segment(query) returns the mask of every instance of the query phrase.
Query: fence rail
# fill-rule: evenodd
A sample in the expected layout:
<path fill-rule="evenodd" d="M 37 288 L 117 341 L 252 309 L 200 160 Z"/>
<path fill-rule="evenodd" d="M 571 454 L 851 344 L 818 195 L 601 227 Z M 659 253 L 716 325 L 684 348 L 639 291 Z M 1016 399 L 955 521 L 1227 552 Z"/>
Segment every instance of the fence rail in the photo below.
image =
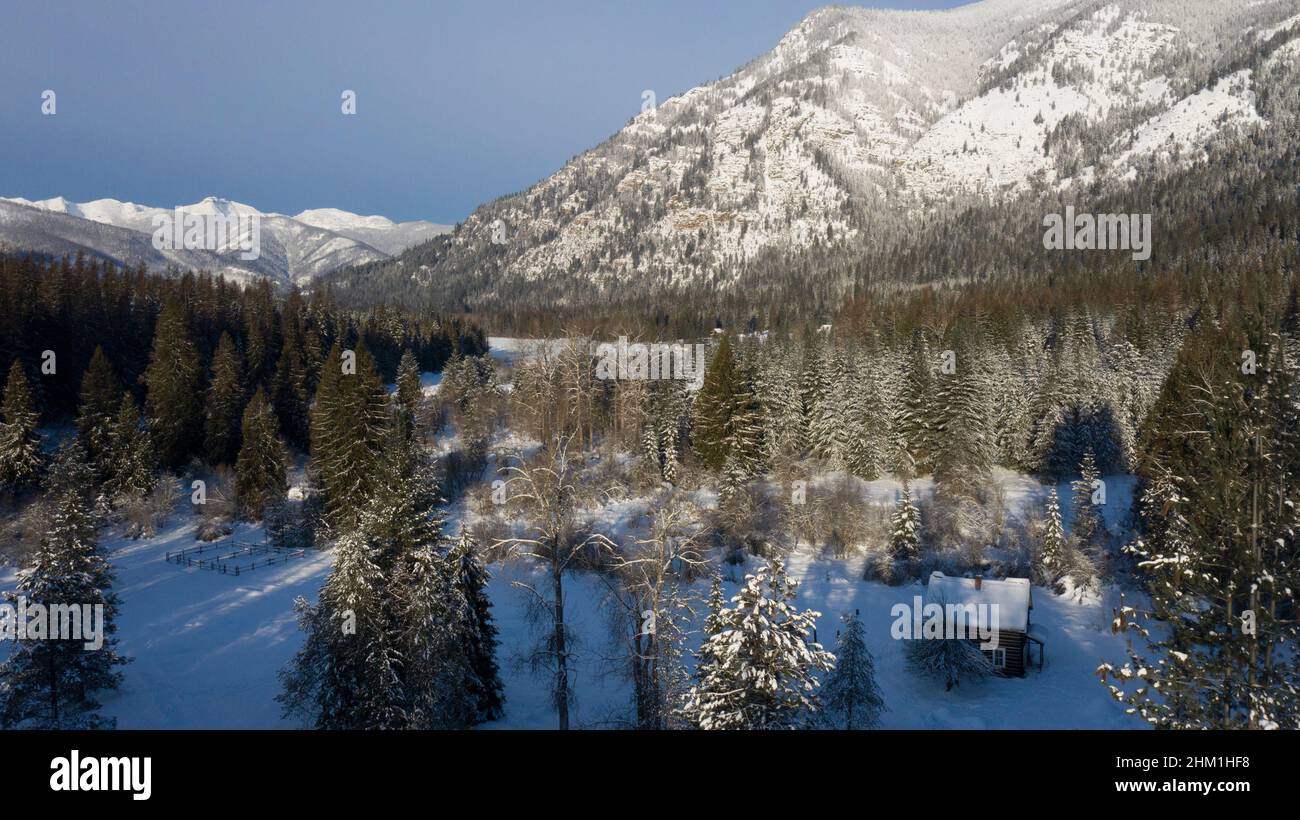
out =
<path fill-rule="evenodd" d="M 236 576 L 264 567 L 285 563 L 292 559 L 305 557 L 307 550 L 302 548 L 289 548 L 266 545 L 218 541 L 176 551 L 166 551 L 166 560 L 179 566 L 196 567 Z"/>

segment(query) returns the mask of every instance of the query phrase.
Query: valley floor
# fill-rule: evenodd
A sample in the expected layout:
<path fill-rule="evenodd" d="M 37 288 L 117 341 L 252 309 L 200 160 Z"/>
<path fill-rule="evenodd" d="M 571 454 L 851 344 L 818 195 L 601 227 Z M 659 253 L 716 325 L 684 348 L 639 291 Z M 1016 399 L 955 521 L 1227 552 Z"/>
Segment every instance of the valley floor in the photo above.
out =
<path fill-rule="evenodd" d="M 277 674 L 302 643 L 292 604 L 298 595 L 313 601 L 330 569 L 332 552 L 307 551 L 305 557 L 236 576 L 166 562 L 166 552 L 195 546 L 193 521 L 178 515 L 155 538 L 136 541 L 103 536 L 118 575 L 120 651 L 133 658 L 120 691 L 104 696 L 104 714 L 117 717 L 119 728 L 271 728 L 296 726 L 283 718 L 274 699 L 280 690 Z M 1021 679 L 996 679 L 964 684 L 947 693 L 939 683 L 918 679 L 905 665 L 902 643 L 890 638 L 891 608 L 926 592 L 920 582 L 896 587 L 861 580 L 865 558 L 831 559 L 803 546 L 787 560 L 791 577 L 801 581 L 798 604 L 821 612 L 818 640 L 833 650 L 840 615 L 859 610 L 888 710 L 881 719 L 884 729 L 1142 728 L 1141 722 L 1124 714 L 1094 674 L 1101 660 L 1123 661 L 1124 639 L 1110 635 L 1108 619 L 1118 593 L 1110 588 L 1080 601 L 1035 587 L 1032 621 L 1047 643 L 1045 667 Z M 619 673 L 619 649 L 613 644 L 603 582 L 595 574 L 576 573 L 566 581 L 566 612 L 578 637 L 573 725 L 595 728 L 625 726 L 631 687 Z M 506 687 L 506 717 L 484 728 L 545 729 L 556 725 L 546 681 L 532 674 L 525 660 L 538 635 L 528 618 L 525 594 L 511 584 L 539 570 L 516 559 L 490 566 L 494 577 L 489 590 L 501 639 L 498 657 Z M 601 512 L 619 528 L 618 519 L 635 518 L 637 502 L 626 502 Z M 723 567 L 726 595 L 732 595 L 755 559 L 747 567 Z M 1021 484 L 1021 503 L 1036 497 L 1037 483 L 1010 473 L 1002 481 Z M 229 540 L 256 543 L 264 539 L 260 527 L 242 525 Z M 13 589 L 16 572 L 0 568 L 0 589 Z M 708 582 L 697 582 L 702 597 Z"/>

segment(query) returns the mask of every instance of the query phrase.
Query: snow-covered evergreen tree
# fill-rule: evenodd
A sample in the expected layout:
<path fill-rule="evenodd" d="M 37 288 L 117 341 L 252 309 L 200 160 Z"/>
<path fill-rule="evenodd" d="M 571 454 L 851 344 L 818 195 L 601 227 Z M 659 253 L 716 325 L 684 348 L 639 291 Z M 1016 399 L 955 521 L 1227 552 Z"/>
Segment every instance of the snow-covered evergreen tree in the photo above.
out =
<path fill-rule="evenodd" d="M 727 336 L 723 336 L 706 371 L 702 386 L 694 398 L 691 440 L 697 454 L 706 465 L 714 469 L 724 469 L 731 457 L 748 477 L 754 475 L 763 464 L 766 447 L 763 438 L 763 412 L 757 387 L 757 371 L 748 356 L 738 358 Z"/>
<path fill-rule="evenodd" d="M 1147 613 L 1120 602 L 1112 629 L 1137 633 L 1142 640 L 1129 642 L 1129 661 L 1121 666 L 1104 664 L 1097 670 L 1113 695 L 1147 723 L 1165 728 L 1300 728 L 1300 671 L 1288 660 L 1300 635 L 1295 619 L 1300 578 L 1297 566 L 1297 476 L 1300 472 L 1300 409 L 1295 404 L 1300 375 L 1281 353 L 1284 346 L 1275 331 L 1259 319 L 1247 319 L 1239 329 L 1225 323 L 1204 325 L 1187 342 L 1154 415 L 1158 421 L 1145 437 L 1152 451 L 1147 458 L 1165 468 L 1148 486 L 1142 502 L 1143 536 L 1127 549 L 1136 562 L 1152 605 Z M 1243 345 L 1258 355 L 1258 368 L 1249 372 L 1221 354 Z"/>
<path fill-rule="evenodd" d="M 502 717 L 504 704 L 503 686 L 496 661 L 497 629 L 493 621 L 487 587 L 490 577 L 477 552 L 477 546 L 467 528 L 462 528 L 459 539 L 448 555 L 453 587 L 467 603 L 459 629 L 469 672 L 466 687 L 473 700 L 475 722 L 491 721 Z"/>
<path fill-rule="evenodd" d="M 398 662 L 395 676 L 400 682 L 403 704 L 402 727 L 414 729 L 453 729 L 466 727 L 476 721 L 478 702 L 469 685 L 474 682 L 466 652 L 467 643 L 461 629 L 467 624 L 469 603 L 460 589 L 452 583 L 452 569 L 433 543 L 423 543 L 411 547 L 400 555 L 388 592 L 396 626 L 394 640 Z"/>
<path fill-rule="evenodd" d="M 94 467 L 100 481 L 106 480 L 112 470 L 112 456 L 110 442 L 111 431 L 120 402 L 121 388 L 110 361 L 100 346 L 96 346 L 92 359 L 81 381 L 80 398 L 76 423 L 79 443 L 83 448 L 89 461 Z"/>
<path fill-rule="evenodd" d="M 801 440 L 810 451 L 815 447 L 813 428 L 818 415 L 818 409 L 832 390 L 828 365 L 830 357 L 829 343 L 819 335 L 805 346 L 799 372 L 798 385 L 801 416 Z"/>
<path fill-rule="evenodd" d="M 422 387 L 419 366 L 413 353 L 408 348 L 400 359 L 397 375 L 396 401 L 402 423 L 414 429 L 418 417 L 422 395 Z"/>
<path fill-rule="evenodd" d="M 1103 528 L 1100 509 L 1092 500 L 1100 475 L 1092 449 L 1088 447 L 1080 465 L 1081 478 L 1072 485 L 1072 503 L 1074 515 L 1074 525 L 1071 533 L 1081 547 L 1087 548 L 1094 545 Z"/>
<path fill-rule="evenodd" d="M 671 484 L 677 484 L 680 469 L 678 452 L 680 447 L 677 427 L 675 425 L 661 432 L 660 447 L 662 454 L 661 468 L 662 478 Z"/>
<path fill-rule="evenodd" d="M 870 360 L 863 356 L 850 371 L 844 388 L 847 395 L 845 403 L 845 435 L 844 458 L 846 468 L 853 474 L 867 480 L 874 480 L 888 468 L 887 445 L 888 426 L 879 384 Z"/>
<path fill-rule="evenodd" d="M 186 307 L 178 296 L 167 301 L 157 319 L 150 361 L 143 378 L 147 387 L 146 407 L 150 428 L 161 464 L 166 467 L 174 467 L 184 463 L 201 443 L 203 428 L 202 394 L 200 389 L 202 370 L 199 352 L 191 337 Z"/>
<path fill-rule="evenodd" d="M 815 391 L 814 402 L 810 408 L 809 439 L 814 453 L 835 470 L 846 466 L 851 434 L 848 409 L 850 398 L 856 387 L 843 353 L 839 348 L 831 348 L 821 359 L 818 365 L 826 370 L 816 380 L 820 388 Z"/>
<path fill-rule="evenodd" d="M 963 639 L 914 637 L 905 644 L 907 662 L 910 668 L 919 675 L 933 677 L 944 682 L 946 691 L 966 680 L 979 679 L 993 674 L 993 665 L 973 641 Z"/>
<path fill-rule="evenodd" d="M 660 437 L 656 419 L 652 417 L 646 419 L 642 432 L 641 441 L 642 451 L 651 468 L 662 477 L 663 467 L 663 456 L 661 449 Z"/>
<path fill-rule="evenodd" d="M 763 439 L 764 430 L 762 406 L 759 397 L 761 393 L 752 344 L 739 351 L 740 357 L 736 367 L 726 438 L 727 458 L 735 461 L 748 477 L 752 477 L 762 470 L 766 462 L 766 445 Z"/>
<path fill-rule="evenodd" d="M 152 492 L 157 482 L 157 461 L 151 437 L 139 408 L 130 392 L 126 390 L 121 397 L 109 436 L 109 451 L 111 455 L 111 470 L 105 487 L 110 497 L 142 497 Z"/>
<path fill-rule="evenodd" d="M 748 493 L 748 475 L 739 458 L 734 455 L 729 455 L 726 462 L 719 491 L 719 497 L 718 504 L 719 510 L 727 514 L 743 515 L 750 508 L 750 497 Z"/>
<path fill-rule="evenodd" d="M 0 667 L 0 728 L 77 729 L 112 728 L 115 721 L 98 716 L 97 692 L 117 688 L 122 675 L 114 669 L 128 661 L 116 651 L 115 622 L 119 602 L 112 589 L 113 573 L 96 540 L 96 526 L 89 499 L 93 486 L 93 474 L 75 443 L 62 446 L 51 467 L 47 492 L 47 521 L 32 568 L 22 573 L 15 591 L 4 596 L 16 607 L 23 598 L 27 606 L 40 606 L 49 614 L 56 607 L 76 606 L 81 610 L 82 636 L 54 638 L 50 635 L 18 637 L 13 651 Z M 93 626 L 84 615 L 84 607 L 103 607 L 98 648 L 85 631 Z"/>
<path fill-rule="evenodd" d="M 875 680 L 874 659 L 865 644 L 863 625 L 856 612 L 843 616 L 844 627 L 838 638 L 835 654 L 836 666 L 826 679 L 821 694 L 827 721 L 832 727 L 853 730 L 878 728 L 880 714 L 885 708 L 883 697 Z"/>
<path fill-rule="evenodd" d="M 37 428 L 38 418 L 30 388 L 19 360 L 15 359 L 10 367 L 0 407 L 0 489 L 15 491 L 34 486 L 38 481 L 43 460 Z"/>
<path fill-rule="evenodd" d="M 353 352 L 353 366 L 344 371 L 344 349 L 337 341 L 322 367 L 320 382 L 311 413 L 311 446 L 312 468 L 324 493 L 329 524 L 342 530 L 354 525 L 379 480 L 379 457 L 385 443 L 390 419 L 387 396 L 384 392 L 373 359 L 363 345 L 359 344 Z"/>
<path fill-rule="evenodd" d="M 696 453 L 704 464 L 715 469 L 720 469 L 725 465 L 728 453 L 728 439 L 731 432 L 731 414 L 739 376 L 729 337 L 724 335 L 714 352 L 706 371 L 701 389 L 696 394 L 693 409 L 691 441 Z"/>
<path fill-rule="evenodd" d="M 914 560 L 919 558 L 920 528 L 919 510 L 913 502 L 911 495 L 910 482 L 904 479 L 898 502 L 891 516 L 890 552 L 898 560 Z"/>
<path fill-rule="evenodd" d="M 652 468 L 665 481 L 675 483 L 678 475 L 681 443 L 683 438 L 683 422 L 687 416 L 685 392 L 677 380 L 663 380 L 649 383 L 633 382 L 638 386 L 645 384 L 643 400 L 645 411 L 641 442 L 644 453 Z"/>
<path fill-rule="evenodd" d="M 759 395 L 762 406 L 764 429 L 764 440 L 767 446 L 769 459 L 798 455 L 804 448 L 804 423 L 797 368 L 792 361 L 794 355 L 789 352 L 775 352 L 768 348 L 761 364 L 761 382 L 764 388 Z"/>
<path fill-rule="evenodd" d="M 938 495 L 948 494 L 972 498 L 986 477 L 992 458 L 990 410 L 987 403 L 993 389 L 982 359 L 973 343 L 962 343 L 952 352 L 956 372 L 939 374 L 935 385 L 936 409 L 933 437 L 934 454 L 933 465 Z"/>
<path fill-rule="evenodd" d="M 279 421 L 260 387 L 244 411 L 242 423 L 242 441 L 236 465 L 237 489 L 241 513 L 251 520 L 260 520 L 267 506 L 281 501 L 287 490 L 285 448 L 279 434 Z"/>
<path fill-rule="evenodd" d="M 400 658 L 386 606 L 385 577 L 377 560 L 379 551 L 372 535 L 377 512 L 364 512 L 359 527 L 342 535 L 335 549 L 335 563 L 320 592 L 319 602 L 313 606 L 301 597 L 296 602 L 300 625 L 306 634 L 304 645 L 281 675 L 284 691 L 277 699 L 284 705 L 286 716 L 302 716 L 318 729 L 366 729 L 399 728 L 405 724 L 404 695 L 398 673 Z"/>
<path fill-rule="evenodd" d="M 1040 538 L 1038 558 L 1048 580 L 1053 581 L 1069 570 L 1070 558 L 1070 547 L 1065 534 L 1061 516 L 1059 501 L 1055 487 L 1049 490 L 1046 506 L 1046 516 Z"/>
<path fill-rule="evenodd" d="M 241 441 L 241 417 L 244 412 L 245 391 L 243 381 L 243 360 L 230 334 L 223 331 L 213 356 L 211 369 L 212 373 L 204 407 L 204 450 L 210 464 L 233 464 L 240 453 Z"/>
<path fill-rule="evenodd" d="M 935 432 L 934 410 L 936 406 L 935 395 L 935 365 L 929 345 L 923 334 L 918 333 L 913 340 L 907 371 L 902 383 L 893 426 L 896 433 L 896 459 L 909 456 L 916 474 L 926 474 L 931 469 Z"/>
<path fill-rule="evenodd" d="M 995 410 L 991 414 L 990 443 L 995 462 L 1010 469 L 1025 471 L 1029 469 L 1028 456 L 1029 438 L 1032 425 L 1032 410 L 1031 406 L 1033 369 L 1030 364 L 1030 356 L 1018 350 L 1015 357 L 1004 349 L 996 348 L 988 357 L 989 377 L 992 392 L 989 398 L 989 406 Z"/>
<path fill-rule="evenodd" d="M 712 631 L 705 639 L 696 673 L 697 684 L 691 689 L 684 710 L 687 720 L 702 729 L 781 729 L 802 727 L 819 711 L 816 671 L 828 671 L 834 667 L 835 657 L 810 639 L 819 613 L 809 610 L 799 611 L 793 604 L 798 584 L 787 578 L 783 562 L 775 558 L 755 574 L 746 576 L 744 588 L 713 618 Z"/>
<path fill-rule="evenodd" d="M 477 720 L 477 703 L 468 683 L 474 674 L 463 628 L 475 617 L 444 551 L 442 503 L 432 462 L 421 444 L 405 435 L 399 423 L 389 426 L 372 494 L 367 498 L 357 524 L 344 532 L 337 545 L 335 568 L 325 582 L 318 605 L 299 604 L 300 624 L 308 634 L 303 648 L 281 675 L 285 691 L 280 697 L 287 714 L 303 714 L 319 728 L 390 728 L 439 729 L 464 727 Z"/>
<path fill-rule="evenodd" d="M 306 450 L 309 443 L 309 378 L 303 348 L 302 332 L 286 313 L 285 320 L 284 340 L 270 393 L 282 434 L 290 444 L 299 449 Z"/>

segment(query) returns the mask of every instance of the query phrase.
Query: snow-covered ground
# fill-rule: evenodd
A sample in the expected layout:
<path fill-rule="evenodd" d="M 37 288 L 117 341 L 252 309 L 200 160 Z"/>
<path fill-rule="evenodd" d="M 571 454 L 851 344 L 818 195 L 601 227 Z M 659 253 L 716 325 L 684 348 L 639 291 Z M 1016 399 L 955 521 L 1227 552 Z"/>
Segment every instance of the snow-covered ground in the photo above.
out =
<path fill-rule="evenodd" d="M 437 394 L 442 378 L 442 372 L 435 373 L 424 371 L 420 373 L 421 393 L 426 396 L 433 396 Z M 397 393 L 397 386 L 395 382 L 385 384 L 385 389 L 391 394 Z"/>
<path fill-rule="evenodd" d="M 332 554 L 309 551 L 305 557 L 233 577 L 205 569 L 183 568 L 165 560 L 166 551 L 196 546 L 191 523 L 174 525 L 154 539 L 111 543 L 121 605 L 119 620 L 120 651 L 135 660 L 124 669 L 125 680 L 119 692 L 104 697 L 105 714 L 117 716 L 119 728 L 267 728 L 283 726 L 278 705 L 273 699 L 279 690 L 276 674 L 302 643 L 293 608 L 294 599 L 300 595 L 314 600 L 332 563 Z M 261 532 L 240 527 L 229 540 L 261 541 Z"/>
<path fill-rule="evenodd" d="M 965 682 L 948 693 L 940 682 L 919 678 L 906 667 L 903 642 L 891 638 L 892 607 L 926 594 L 920 582 L 897 587 L 861 580 L 864 558 L 825 559 L 802 549 L 787 560 L 790 577 L 801 581 L 797 605 L 821 611 L 817 639 L 833 651 L 840 616 L 857 610 L 866 625 L 866 643 L 874 658 L 877 679 L 889 710 L 882 717 L 882 729 L 1143 728 L 1141 722 L 1124 714 L 1094 674 L 1102 660 L 1119 661 L 1125 658 L 1123 639 L 1109 632 L 1109 612 L 1115 602 L 1113 590 L 1080 603 L 1035 587 L 1032 617 L 1035 633 L 1047 639 L 1043 671 L 1031 670 L 1026 677 Z M 570 717 L 576 727 L 608 726 L 615 716 L 626 718 L 631 696 L 630 685 L 616 674 L 617 649 L 612 645 L 607 618 L 598 605 L 606 588 L 595 576 L 578 574 L 566 582 L 566 615 L 579 640 L 574 667 L 577 702 Z M 506 716 L 485 728 L 556 728 L 545 678 L 532 675 L 523 661 L 531 647 L 523 602 L 508 580 L 524 570 L 498 568 L 490 590 L 503 638 L 501 659 L 507 699 Z M 756 569 L 753 563 L 744 568 L 725 568 L 724 593 L 735 595 L 743 575 Z"/>
<path fill-rule="evenodd" d="M 488 337 L 490 355 L 495 359 L 506 364 L 512 364 L 517 360 L 535 355 L 549 347 L 552 352 L 559 351 L 568 343 L 568 339 L 535 339 L 511 337 L 495 337 Z"/>
<path fill-rule="evenodd" d="M 232 576 L 166 562 L 165 553 L 196 545 L 193 519 L 179 513 L 152 539 L 126 540 L 105 532 L 102 540 L 118 573 L 120 650 L 135 660 L 123 669 L 125 679 L 120 691 L 104 695 L 104 714 L 117 716 L 119 728 L 271 728 L 287 726 L 274 699 L 280 690 L 277 674 L 302 643 L 292 605 L 298 595 L 313 601 L 329 570 L 333 553 L 308 551 L 306 557 Z M 885 728 L 1140 728 L 1142 723 L 1124 715 L 1093 674 L 1101 660 L 1123 660 L 1124 642 L 1107 628 L 1115 591 L 1077 601 L 1035 587 L 1032 622 L 1046 641 L 1046 666 L 1022 679 L 990 679 L 945 692 L 941 684 L 916 678 L 906 667 L 901 643 L 890 638 L 893 606 L 925 593 L 920 583 L 895 587 L 861 580 L 864 558 L 832 559 L 802 548 L 787 560 L 791 577 L 801 581 L 798 605 L 820 611 L 819 640 L 833 650 L 839 616 L 857 609 L 865 622 L 867 643 L 876 660 L 877 678 L 890 710 L 882 716 Z M 618 653 L 603 604 L 606 585 L 594 574 L 575 573 L 566 580 L 566 615 L 578 639 L 573 669 L 577 700 L 572 717 L 575 726 L 606 727 L 627 713 L 631 687 L 618 673 Z M 511 584 L 540 572 L 519 559 L 493 565 L 489 591 L 501 637 L 499 658 L 506 689 L 506 716 L 484 728 L 554 728 L 546 676 L 533 674 L 526 660 L 539 634 L 529 620 L 526 594 Z M 1040 502 L 1046 489 L 1028 477 L 999 473 L 1013 512 Z M 627 499 L 596 511 L 602 526 L 622 535 L 645 506 Z M 1111 479 L 1107 523 L 1116 528 L 1127 502 L 1127 480 Z M 748 567 L 724 567 L 725 592 L 732 595 Z M 261 542 L 260 527 L 238 526 L 230 541 Z M 0 589 L 12 589 L 17 576 L 13 568 L 0 568 Z M 872 496 L 892 497 L 892 482 L 871 482 Z M 454 532 L 464 511 L 456 509 L 448 526 Z M 1068 507 L 1068 484 L 1057 490 Z"/>

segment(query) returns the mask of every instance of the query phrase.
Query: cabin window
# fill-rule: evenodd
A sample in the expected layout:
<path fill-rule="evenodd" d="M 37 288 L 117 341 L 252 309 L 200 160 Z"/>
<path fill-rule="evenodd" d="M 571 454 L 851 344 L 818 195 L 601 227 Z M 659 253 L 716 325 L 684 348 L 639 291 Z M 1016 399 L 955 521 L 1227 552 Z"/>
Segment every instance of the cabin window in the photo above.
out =
<path fill-rule="evenodd" d="M 1005 669 L 1007 665 L 1007 650 L 1004 648 L 997 648 L 992 651 L 993 666 L 998 669 Z"/>

